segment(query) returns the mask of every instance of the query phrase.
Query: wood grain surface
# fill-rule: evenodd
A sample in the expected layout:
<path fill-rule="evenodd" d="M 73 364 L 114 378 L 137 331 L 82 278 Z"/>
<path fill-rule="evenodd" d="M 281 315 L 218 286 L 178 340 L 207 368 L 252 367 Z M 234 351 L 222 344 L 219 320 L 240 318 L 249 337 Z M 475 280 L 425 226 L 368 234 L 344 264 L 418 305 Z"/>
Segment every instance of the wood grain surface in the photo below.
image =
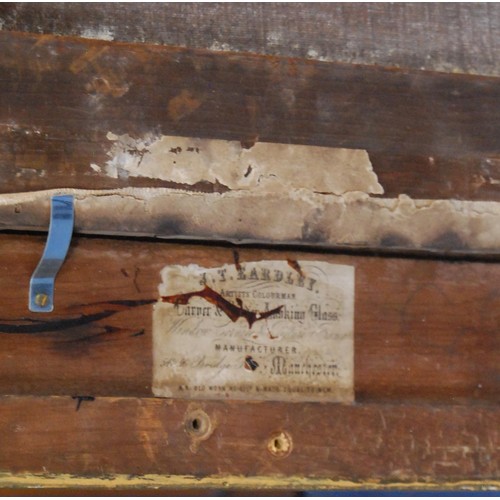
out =
<path fill-rule="evenodd" d="M 317 248 L 314 254 L 292 246 L 274 249 L 75 236 L 55 286 L 55 312 L 41 315 L 28 312 L 29 279 L 43 251 L 45 234 L 0 234 L 0 488 L 16 485 L 143 487 L 252 487 L 305 489 L 311 487 L 451 486 L 499 488 L 500 424 L 500 268 L 497 255 L 472 256 L 477 249 L 464 245 L 454 227 L 444 228 L 430 249 L 441 254 L 456 250 L 455 259 L 331 252 Z M 479 213 L 469 201 L 500 201 L 500 7 L 493 4 L 112 4 L 11 4 L 0 4 L 0 228 L 41 227 L 36 221 L 46 218 L 48 198 L 31 204 L 9 194 L 73 187 L 107 196 L 105 190 L 128 187 L 130 199 L 142 203 L 133 188 L 169 188 L 175 193 L 223 193 L 231 190 L 217 181 L 182 184 L 158 178 L 107 175 L 103 166 L 110 159 L 113 133 L 138 139 L 166 135 L 233 140 L 250 149 L 258 141 L 366 150 L 387 199 L 405 195 L 418 200 L 450 200 L 458 212 L 471 218 Z M 269 259 L 288 261 L 318 260 L 355 266 L 355 403 L 351 405 L 158 399 L 152 397 L 152 306 L 159 298 L 160 269 L 169 264 L 215 267 Z M 408 252 L 408 243 L 397 235 L 384 235 L 378 247 Z M 109 232 L 113 215 L 105 210 L 92 227 Z M 137 230 L 142 214 L 130 209 L 127 230 Z M 180 221 L 164 220 L 166 232 L 182 234 Z M 480 223 L 460 226 L 461 231 L 482 235 Z M 487 217 L 495 217 L 494 203 L 481 205 Z"/>
<path fill-rule="evenodd" d="M 191 187 L 149 178 L 113 178 L 92 169 L 91 164 L 105 165 L 112 142 L 106 138 L 108 132 L 139 137 L 165 134 L 238 140 L 250 145 L 256 141 L 290 143 L 366 149 L 387 197 L 396 197 L 402 193 L 415 198 L 499 201 L 500 197 L 499 172 L 500 86 L 497 78 L 390 69 L 272 57 L 230 54 L 57 37 L 0 32 L 0 188 L 3 193 L 66 187 L 89 189 L 100 189 L 135 186 L 217 191 L 221 186 L 205 183 Z"/>
<path fill-rule="evenodd" d="M 105 239 L 74 238 L 66 261 L 56 280 L 55 311 L 44 315 L 30 313 L 27 308 L 29 280 L 43 250 L 44 236 L 1 235 L 0 240 L 0 288 L 3 294 L 0 309 L 0 394 L 112 396 L 151 396 L 152 342 L 151 335 L 152 305 L 159 297 L 160 269 L 169 264 L 185 265 L 193 263 L 207 268 L 235 262 L 234 248 Z M 500 267 L 494 263 L 370 257 L 240 248 L 238 254 L 239 262 L 274 259 L 313 260 L 354 265 L 356 274 L 355 295 L 355 388 L 357 401 L 431 401 L 441 403 L 456 403 L 470 401 L 498 401 L 500 392 L 499 324 L 500 298 L 498 291 Z"/>
<path fill-rule="evenodd" d="M 3 4 L 0 9 L 0 28 L 4 30 L 75 36 L 127 42 L 141 42 L 198 48 L 316 59 L 361 64 L 374 64 L 407 68 L 484 74 L 500 76 L 500 67 L 497 55 L 500 50 L 500 9 L 496 3 L 402 3 L 398 4 L 302 3 L 139 3 L 104 4 L 17 3 Z"/>
<path fill-rule="evenodd" d="M 54 474 L 113 478 L 116 473 L 136 477 L 151 474 L 192 477 L 192 485 L 199 479 L 215 477 L 223 484 L 225 476 L 268 477 L 270 486 L 281 484 L 298 477 L 331 480 L 411 483 L 415 481 L 439 483 L 456 480 L 495 480 L 499 473 L 499 436 L 500 416 L 496 408 L 488 406 L 462 406 L 440 407 L 369 404 L 350 406 L 344 405 L 212 402 L 200 403 L 156 399 L 100 398 L 82 404 L 78 410 L 70 397 L 1 397 L 0 402 L 0 423 L 3 429 L 0 453 L 0 470 L 21 474 L 27 471 L 49 477 Z M 201 411 L 211 429 L 201 437 L 191 427 L 193 415 L 199 415 Z M 286 454 L 276 451 L 276 435 L 290 446 Z"/>

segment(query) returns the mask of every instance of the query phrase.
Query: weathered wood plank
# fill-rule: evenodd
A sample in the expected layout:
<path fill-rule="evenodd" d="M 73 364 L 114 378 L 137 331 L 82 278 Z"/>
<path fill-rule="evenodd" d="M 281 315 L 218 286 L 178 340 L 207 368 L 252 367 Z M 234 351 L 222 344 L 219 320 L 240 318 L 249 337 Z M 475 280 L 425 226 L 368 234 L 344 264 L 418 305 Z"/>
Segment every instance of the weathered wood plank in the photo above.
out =
<path fill-rule="evenodd" d="M 500 69 L 497 55 L 500 50 L 500 10 L 495 3 L 455 4 L 321 4 L 315 3 L 283 5 L 274 3 L 230 4 L 213 3 L 195 4 L 122 3 L 114 6 L 103 4 L 42 4 L 31 5 L 11 3 L 3 5 L 0 11 L 0 27 L 5 30 L 78 36 L 128 42 L 143 42 L 230 51 L 249 52 L 290 57 L 298 57 L 361 64 L 373 64 L 440 71 L 477 73 L 500 76 Z"/>
<path fill-rule="evenodd" d="M 203 478 L 240 476 L 281 478 L 284 485 L 288 478 L 313 478 L 326 481 L 333 480 L 407 483 L 417 481 L 435 483 L 462 480 L 496 480 L 499 474 L 499 439 L 500 415 L 496 407 L 468 406 L 435 407 L 408 405 L 341 405 L 213 402 L 196 404 L 173 400 L 102 398 L 82 403 L 78 411 L 71 397 L 1 397 L 0 402 L 0 421 L 3 431 L 0 452 L 0 470 L 11 473 L 60 474 L 112 477 L 116 474 L 142 475 L 157 474 Z M 192 428 L 193 417 L 202 419 L 208 430 L 203 434 Z"/>
<path fill-rule="evenodd" d="M 194 263 L 204 267 L 215 267 L 234 262 L 233 247 L 226 248 L 119 240 L 74 238 L 68 258 L 57 278 L 54 313 L 39 315 L 27 311 L 29 279 L 43 250 L 44 237 L 0 235 L 0 394 L 123 396 L 147 396 L 151 394 L 152 364 L 152 303 L 157 300 L 161 269 L 168 264 L 186 265 Z M 240 248 L 239 262 L 274 259 L 317 260 L 354 265 L 356 269 L 355 305 L 355 389 L 357 401 L 438 401 L 444 403 L 467 401 L 498 401 L 500 391 L 499 300 L 500 265 L 490 263 L 370 257 Z"/>
<path fill-rule="evenodd" d="M 0 33 L 0 137 L 0 177 L 4 194 L 54 188 L 132 189 L 124 193 L 78 191 L 83 200 L 78 209 L 77 230 L 83 232 L 124 233 L 255 242 L 311 244 L 315 246 L 414 249 L 438 251 L 497 253 L 499 245 L 497 205 L 476 205 L 480 200 L 498 202 L 500 190 L 498 176 L 500 87 L 496 78 L 406 71 L 244 55 L 227 55 L 150 46 L 6 33 Z M 366 150 L 380 176 L 376 191 L 364 191 L 355 185 L 339 192 L 301 186 L 283 197 L 253 197 L 250 191 L 242 193 L 219 180 L 216 169 L 208 179 L 201 173 L 194 180 L 184 181 L 184 175 L 165 175 L 166 163 L 160 146 L 182 135 L 232 139 L 252 151 L 272 141 L 330 147 Z M 45 227 L 47 194 L 13 201 L 5 197 L 1 200 L 0 227 L 38 229 Z M 293 167 L 333 177 L 352 174 L 349 163 L 304 161 Z M 222 159 L 211 151 L 212 142 L 200 154 L 210 169 Z M 289 206 L 288 218 L 266 220 L 279 204 Z M 279 163 L 281 156 L 269 150 L 260 161 Z M 427 200 L 451 199 L 462 201 L 433 204 Z M 165 153 L 172 155 L 183 148 L 173 147 Z M 194 191 L 207 193 L 205 197 L 190 196 Z M 150 170 L 140 173 L 142 159 Z M 134 173 L 124 166 L 136 162 Z M 359 190 L 370 197 L 354 196 Z M 397 195 L 413 196 L 414 202 Z M 383 192 L 386 199 L 372 196 Z M 175 159 L 168 160 L 176 171 Z"/>
<path fill-rule="evenodd" d="M 95 188 L 114 188 L 134 185 L 177 187 L 155 179 L 113 179 L 93 170 L 91 164 L 103 165 L 109 158 L 108 132 L 136 137 L 166 134 L 239 140 L 290 143 L 365 149 L 377 159 L 373 164 L 388 197 L 400 194 L 429 199 L 446 198 L 451 194 L 456 199 L 499 200 L 498 176 L 500 87 L 497 78 L 405 71 L 288 59 L 182 50 L 155 46 L 121 44 L 1 32 L 0 37 L 0 133 L 3 141 L 0 150 L 2 192 L 12 192 L 62 187 Z M 413 172 L 418 172 L 418 187 L 414 181 Z"/>

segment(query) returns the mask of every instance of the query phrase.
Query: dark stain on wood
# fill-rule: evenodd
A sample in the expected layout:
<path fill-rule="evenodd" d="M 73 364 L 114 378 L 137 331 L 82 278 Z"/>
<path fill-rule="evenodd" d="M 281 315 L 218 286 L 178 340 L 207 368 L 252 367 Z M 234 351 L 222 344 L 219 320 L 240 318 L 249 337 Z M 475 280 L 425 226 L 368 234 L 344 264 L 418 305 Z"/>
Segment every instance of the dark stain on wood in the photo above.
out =
<path fill-rule="evenodd" d="M 7 321 L 4 319 L 0 319 L 4 323 L 0 323 L 0 334 L 40 334 L 50 332 L 59 332 L 86 325 L 109 317 L 121 311 L 125 308 L 137 307 L 156 302 L 153 298 L 149 300 L 128 300 L 112 301 L 101 303 L 95 303 L 90 305 L 97 306 L 110 305 L 119 307 L 90 314 L 81 314 L 76 317 L 45 320 L 40 319 L 24 318 L 14 321 Z M 85 307 L 90 304 L 83 304 L 79 307 Z M 111 330 L 105 333 L 111 333 Z"/>
<path fill-rule="evenodd" d="M 302 227 L 301 233 L 302 239 L 305 243 L 314 244 L 320 244 L 328 239 L 328 235 L 326 230 L 318 224 L 313 221 L 308 221 L 306 220 Z"/>
<path fill-rule="evenodd" d="M 240 262 L 240 258 L 238 250 L 234 249 L 233 250 L 233 256 L 235 268 L 239 271 L 241 271 L 242 268 Z"/>
<path fill-rule="evenodd" d="M 107 336 L 112 335 L 126 331 L 125 329 L 108 325 L 101 326 L 96 324 L 95 328 L 99 331 L 96 333 L 89 334 L 88 330 L 77 329 L 76 331 L 69 330 L 62 335 L 60 335 L 54 343 L 54 348 L 64 349 L 68 348 L 70 344 L 77 344 L 76 348 L 80 348 L 84 345 L 98 344 L 99 343 L 104 342 Z"/>
<path fill-rule="evenodd" d="M 188 230 L 189 226 L 189 221 L 185 220 L 180 217 L 174 218 L 170 217 L 159 220 L 156 224 L 156 232 L 161 235 L 169 236 L 173 236 L 186 234 Z"/>
<path fill-rule="evenodd" d="M 380 246 L 386 248 L 407 248 L 411 247 L 411 243 L 406 237 L 396 233 L 386 233 L 380 240 Z"/>
<path fill-rule="evenodd" d="M 52 320 L 41 320 L 23 319 L 29 323 L 11 322 L 6 322 L 0 323 L 0 333 L 7 334 L 37 334 L 50 332 L 63 331 L 73 328 L 82 326 L 111 316 L 118 311 L 106 310 L 96 313 L 87 315 L 83 314 L 73 318 L 68 318 Z"/>
<path fill-rule="evenodd" d="M 463 242 L 459 235 L 454 232 L 450 230 L 440 235 L 424 246 L 438 250 L 445 251 L 453 250 L 460 251 L 464 251 L 471 250 L 469 246 Z"/>
<path fill-rule="evenodd" d="M 76 411 L 80 411 L 79 410 L 81 406 L 82 402 L 91 402 L 95 401 L 95 397 L 91 396 L 72 396 L 72 399 L 77 400 Z"/>
<path fill-rule="evenodd" d="M 135 267 L 134 270 L 134 274 L 133 283 L 135 288 L 138 294 L 139 293 L 140 295 L 141 291 L 140 288 L 138 284 L 138 276 L 140 271 L 138 267 Z"/>

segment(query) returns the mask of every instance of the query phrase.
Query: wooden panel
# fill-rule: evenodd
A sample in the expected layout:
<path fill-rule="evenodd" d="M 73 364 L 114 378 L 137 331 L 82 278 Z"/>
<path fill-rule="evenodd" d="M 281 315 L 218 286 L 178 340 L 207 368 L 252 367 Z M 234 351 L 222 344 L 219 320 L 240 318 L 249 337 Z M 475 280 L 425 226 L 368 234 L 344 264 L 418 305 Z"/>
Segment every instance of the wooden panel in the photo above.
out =
<path fill-rule="evenodd" d="M 231 241 L 306 242 L 312 245 L 356 245 L 406 251 L 459 252 L 469 260 L 440 260 L 301 251 L 292 247 L 276 250 L 75 237 L 56 285 L 56 308 L 50 315 L 31 314 L 27 308 L 29 278 L 43 250 L 44 236 L 0 234 L 0 487 L 43 484 L 52 486 L 179 487 L 265 487 L 269 488 L 423 486 L 499 487 L 500 311 L 498 247 L 494 239 L 497 204 L 478 201 L 500 201 L 500 69 L 497 61 L 500 8 L 488 5 L 336 5 L 224 4 L 0 5 L 0 228 L 43 228 L 49 193 L 19 194 L 56 188 L 79 188 L 78 218 L 90 219 L 90 231 L 116 231 L 211 238 L 221 236 Z M 158 298 L 159 271 L 168 264 L 215 266 L 265 259 L 319 260 L 356 266 L 355 324 L 355 405 L 196 401 L 152 399 L 152 307 Z M 317 198 L 334 194 L 312 191 L 299 202 L 312 204 L 295 237 L 276 230 L 291 223 L 281 215 L 285 198 L 268 196 L 278 208 L 267 239 L 250 238 L 246 232 L 260 198 L 240 200 L 220 181 L 182 184 L 155 177 L 109 176 L 102 167 L 109 159 L 113 133 L 139 138 L 177 135 L 234 140 L 251 149 L 257 141 L 366 149 L 387 199 L 347 197 L 352 205 L 363 204 L 364 224 L 379 221 L 379 210 L 393 213 L 399 227 L 383 226 L 370 240 L 354 235 L 347 217 L 347 237 L 324 230 L 336 209 Z M 201 213 L 215 221 L 195 233 L 185 225 Z M 426 234 L 429 215 L 438 206 L 443 226 Z M 113 42 L 108 40 L 184 45 L 211 51 Z M 416 211 L 422 235 L 403 217 Z M 185 219 L 165 210 L 174 201 Z M 101 41 L 52 36 L 66 34 L 107 40 Z M 224 201 L 209 212 L 207 199 Z M 119 228 L 111 209 L 122 210 Z M 97 202 L 115 195 L 117 205 Z M 51 35 L 20 34 L 16 30 L 37 31 Z M 471 254 L 488 251 L 481 262 Z M 416 240 L 404 238 L 404 227 Z"/>
<path fill-rule="evenodd" d="M 56 281 L 55 311 L 47 315 L 29 313 L 27 306 L 29 279 L 43 250 L 44 237 L 1 235 L 0 240 L 0 289 L 3 293 L 0 308 L 0 393 L 4 394 L 122 396 L 147 396 L 151 394 L 152 363 L 151 336 L 152 303 L 157 300 L 161 269 L 168 264 L 197 264 L 208 268 L 234 262 L 234 249 L 226 248 L 119 240 L 74 238 L 69 255 Z M 355 310 L 355 388 L 357 401 L 438 401 L 442 403 L 465 401 L 498 401 L 500 392 L 499 301 L 500 266 L 496 263 L 445 261 L 304 253 L 293 250 L 280 251 L 242 248 L 238 250 L 240 262 L 269 259 L 318 260 L 355 265 L 356 271 Z"/>
<path fill-rule="evenodd" d="M 435 483 L 462 480 L 495 480 L 499 473 L 499 441 L 500 415 L 495 407 L 435 407 L 407 405 L 344 405 L 213 402 L 196 404 L 181 401 L 150 399 L 97 398 L 94 402 L 85 402 L 75 412 L 75 401 L 68 397 L 37 398 L 31 397 L 1 397 L 0 402 L 0 423 L 3 430 L 0 452 L 0 470 L 13 473 L 62 474 L 113 478 L 113 474 L 188 476 L 199 479 L 217 477 L 222 484 L 227 476 L 269 477 L 269 486 L 283 484 L 298 477 L 331 480 L 387 482 L 431 481 Z M 201 415 L 209 430 L 202 436 L 192 428 L 193 415 Z M 281 447 L 291 446 L 286 454 Z"/>
<path fill-rule="evenodd" d="M 458 4 L 454 3 L 444 4 L 355 4 L 343 3 L 335 4 L 301 3 L 297 4 L 255 3 L 250 4 L 192 3 L 132 3 L 114 5 L 100 4 L 19 4 L 3 4 L 0 11 L 0 25 L 5 30 L 79 36 L 129 42 L 141 42 L 236 51 L 367 64 L 374 64 L 454 72 L 467 72 L 500 75 L 500 69 L 497 55 L 500 50 L 500 9 L 496 3 Z"/>
<path fill-rule="evenodd" d="M 188 186 L 147 178 L 114 179 L 93 170 L 90 164 L 105 165 L 110 144 L 105 135 L 110 132 L 138 137 L 147 134 L 170 134 L 240 140 L 251 144 L 255 140 L 367 149 L 388 198 L 404 193 L 414 198 L 439 199 L 500 200 L 498 179 L 500 86 L 497 78 L 395 70 L 289 59 L 191 51 L 154 46 L 121 44 L 1 32 L 0 37 L 0 176 L 2 192 L 30 191 L 60 187 L 99 189 L 132 186 L 167 187 L 211 191 L 220 189 L 210 184 Z"/>

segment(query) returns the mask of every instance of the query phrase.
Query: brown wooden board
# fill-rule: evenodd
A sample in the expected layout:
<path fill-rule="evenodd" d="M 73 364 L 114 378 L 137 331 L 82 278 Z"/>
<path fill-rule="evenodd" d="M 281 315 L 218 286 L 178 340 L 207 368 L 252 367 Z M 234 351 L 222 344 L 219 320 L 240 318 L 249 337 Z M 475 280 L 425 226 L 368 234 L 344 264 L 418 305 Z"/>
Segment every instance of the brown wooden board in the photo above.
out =
<path fill-rule="evenodd" d="M 5 30 L 76 36 L 128 42 L 142 42 L 230 51 L 253 52 L 264 54 L 345 62 L 453 72 L 477 73 L 500 76 L 500 69 L 497 55 L 500 50 L 500 10 L 496 3 L 457 4 L 410 3 L 406 4 L 294 3 L 283 4 L 273 3 L 139 3 L 100 4 L 20 3 L 2 4 L 0 11 L 0 28 Z"/>
<path fill-rule="evenodd" d="M 28 311 L 28 282 L 43 250 L 44 236 L 1 235 L 0 241 L 0 393 L 25 395 L 150 396 L 152 375 L 152 304 L 159 299 L 160 269 L 169 264 L 187 265 L 193 262 L 203 267 L 217 267 L 225 263 L 235 264 L 235 249 L 194 245 L 157 243 L 111 239 L 74 238 L 66 261 L 56 280 L 55 311 L 49 314 L 35 314 Z M 355 316 L 354 321 L 356 401 L 424 401 L 442 403 L 481 401 L 498 402 L 500 391 L 499 324 L 500 298 L 499 294 L 500 268 L 497 263 L 491 263 L 354 256 L 240 248 L 237 252 L 239 262 L 274 259 L 318 260 L 355 266 Z"/>
<path fill-rule="evenodd" d="M 209 52 L 48 36 L 40 36 L 0 32 L 0 179 L 2 193 L 58 188 L 106 189 L 129 186 L 178 188 L 209 191 L 220 190 L 220 186 L 208 184 L 189 186 L 148 178 L 114 179 L 93 170 L 91 164 L 104 165 L 111 142 L 105 137 L 109 132 L 139 137 L 145 134 L 165 134 L 238 140 L 250 145 L 256 141 L 288 143 L 366 149 L 387 197 L 395 197 L 403 193 L 415 198 L 434 199 L 499 200 L 498 170 L 500 149 L 499 128 L 500 87 L 498 78 L 390 69 L 295 59 Z"/>
<path fill-rule="evenodd" d="M 352 486 L 418 482 L 436 485 L 469 480 L 495 483 L 499 473 L 499 437 L 500 415 L 496 406 L 463 406 L 437 407 L 390 404 L 341 405 L 228 402 L 191 403 L 187 401 L 125 398 L 101 398 L 82 403 L 77 411 L 75 401 L 68 397 L 1 397 L 0 402 L 0 423 L 2 430 L 2 446 L 0 450 L 0 470 L 12 474 L 38 474 L 38 482 L 64 473 L 75 480 L 86 477 L 105 478 L 111 486 L 116 475 L 121 475 L 122 481 L 115 480 L 115 486 L 122 486 L 144 476 L 144 483 L 155 484 L 153 475 L 161 475 L 175 487 L 177 477 L 203 487 L 205 478 L 229 486 L 236 480 L 243 484 L 257 478 L 269 488 L 293 483 L 307 485 L 307 479 L 314 479 L 323 487 L 344 481 Z M 202 418 L 208 427 L 204 434 L 193 429 L 193 418 Z"/>

